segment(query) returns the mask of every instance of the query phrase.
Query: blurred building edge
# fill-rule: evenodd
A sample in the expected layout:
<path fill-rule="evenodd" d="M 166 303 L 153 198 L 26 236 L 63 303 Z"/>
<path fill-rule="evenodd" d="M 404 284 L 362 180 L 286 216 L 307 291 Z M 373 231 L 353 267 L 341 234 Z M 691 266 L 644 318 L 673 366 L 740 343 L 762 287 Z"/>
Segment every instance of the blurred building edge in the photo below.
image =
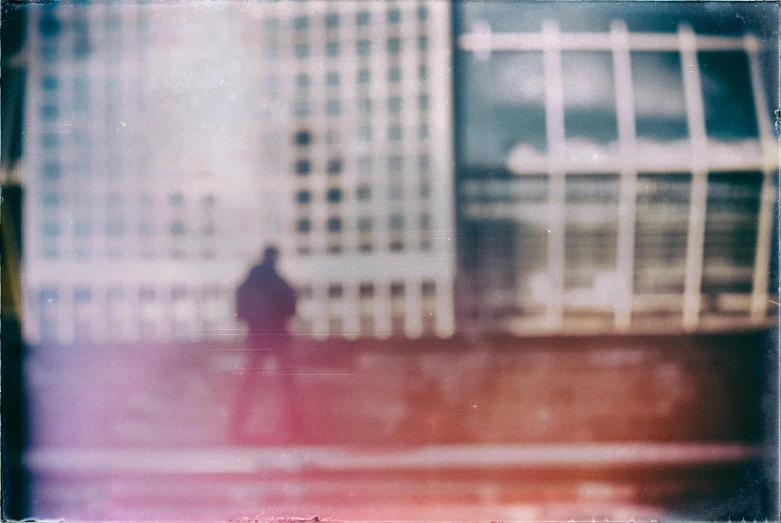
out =
<path fill-rule="evenodd" d="M 2 373 L 0 378 L 2 387 L 2 480 L 2 518 L 17 519 L 26 516 L 28 481 L 22 458 L 28 444 L 27 399 L 23 368 L 25 350 L 22 335 L 21 294 L 21 248 L 22 190 L 19 184 L 12 181 L 10 176 L 5 176 L 0 185 L 0 273 L 2 302 L 0 306 L 0 354 Z"/>
<path fill-rule="evenodd" d="M 461 267 L 467 276 L 473 321 L 481 331 L 513 333 L 664 332 L 769 328 L 777 314 L 776 287 L 769 279 L 773 240 L 778 152 L 758 59 L 760 45 L 755 37 L 698 36 L 685 24 L 675 33 L 630 33 L 623 21 L 615 21 L 609 32 L 563 33 L 553 19 L 543 24 L 542 32 L 492 32 L 490 22 L 477 18 L 470 29 L 457 36 L 456 109 L 458 216 L 461 239 Z M 724 105 L 737 108 L 724 115 Z"/>
<path fill-rule="evenodd" d="M 22 248 L 23 191 L 20 181 L 20 159 L 22 136 L 22 113 L 25 70 L 20 52 L 23 42 L 25 18 L 21 11 L 2 5 L 3 35 L 0 45 L 2 64 L 0 70 L 0 92 L 2 96 L 2 125 L 0 131 L 2 138 L 2 155 L 0 161 L 0 395 L 2 406 L 0 425 L 2 429 L 2 477 L 0 481 L 2 488 L 2 519 L 17 520 L 27 516 L 29 503 L 28 495 L 29 475 L 23 464 L 23 455 L 29 444 L 27 419 L 28 403 L 24 369 L 25 347 L 22 335 L 22 286 L 21 282 Z"/>
<path fill-rule="evenodd" d="M 242 335 L 234 315 L 233 293 L 268 241 L 281 246 L 281 273 L 300 290 L 295 331 L 321 337 L 449 336 L 454 331 L 452 278 L 455 273 L 450 58 L 450 6 L 446 3 L 302 2 L 254 5 L 250 12 L 237 5 L 212 6 L 222 13 L 206 20 L 211 31 L 233 21 L 238 24 L 225 44 L 236 54 L 248 53 L 241 72 L 253 82 L 252 96 L 243 102 L 242 112 L 260 110 L 251 130 L 262 144 L 248 147 L 237 165 L 250 165 L 247 182 L 227 162 L 209 184 L 192 183 L 202 172 L 172 172 L 184 160 L 170 151 L 169 137 L 153 135 L 167 107 L 152 102 L 155 92 L 146 85 L 150 71 L 163 70 L 166 57 L 195 52 L 181 47 L 194 43 L 176 35 L 166 13 L 181 14 L 182 6 L 114 5 L 30 5 L 28 53 L 31 57 L 27 95 L 24 176 L 31 206 L 25 226 L 28 309 L 27 336 L 33 343 L 132 343 L 140 340 L 161 341 L 234 340 Z M 188 83 L 172 85 L 172 96 L 187 100 Z M 193 10 L 192 24 L 201 23 L 207 10 Z"/>

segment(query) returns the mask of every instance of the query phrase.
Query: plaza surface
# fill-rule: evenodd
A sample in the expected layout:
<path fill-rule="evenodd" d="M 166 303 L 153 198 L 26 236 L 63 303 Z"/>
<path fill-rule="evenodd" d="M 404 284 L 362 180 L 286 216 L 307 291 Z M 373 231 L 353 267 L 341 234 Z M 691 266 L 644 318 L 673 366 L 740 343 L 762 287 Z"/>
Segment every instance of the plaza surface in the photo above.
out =
<path fill-rule="evenodd" d="M 247 345 L 214 343 L 100 347 L 34 347 L 28 358 L 33 440 L 25 459 L 32 476 L 32 515 L 73 520 L 235 520 L 286 516 L 378 520 L 486 519 L 533 520 L 759 516 L 764 502 L 767 451 L 763 446 L 763 334 L 748 333 L 731 335 L 493 339 L 470 344 L 463 340 L 297 341 L 283 372 L 278 356 L 260 357 L 261 366 L 246 370 Z M 256 383 L 246 438 L 237 442 L 228 427 L 241 381 L 251 371 Z M 284 405 L 294 405 L 299 430 L 290 432 Z"/>

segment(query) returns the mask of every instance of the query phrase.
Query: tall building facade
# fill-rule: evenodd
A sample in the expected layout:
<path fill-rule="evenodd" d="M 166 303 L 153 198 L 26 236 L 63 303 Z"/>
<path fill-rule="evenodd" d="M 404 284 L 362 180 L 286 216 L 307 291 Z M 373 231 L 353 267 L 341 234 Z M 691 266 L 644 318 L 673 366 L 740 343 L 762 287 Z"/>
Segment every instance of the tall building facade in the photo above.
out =
<path fill-rule="evenodd" d="M 286 2 L 277 4 L 190 6 L 134 4 L 30 5 L 28 29 L 28 74 L 23 179 L 27 189 L 25 283 L 28 340 L 44 343 L 122 343 L 152 340 L 234 339 L 242 335 L 233 312 L 233 292 L 268 242 L 282 248 L 282 273 L 299 289 L 299 305 L 294 327 L 299 333 L 327 336 L 449 335 L 454 330 L 452 285 L 454 270 L 450 45 L 450 11 L 445 3 Z"/>
<path fill-rule="evenodd" d="M 457 173 L 459 227 L 464 236 L 459 259 L 468 280 L 465 293 L 470 304 L 464 318 L 486 330 L 521 333 L 548 332 L 672 331 L 764 325 L 777 313 L 769 283 L 778 154 L 760 60 L 761 45 L 774 46 L 749 34 L 698 34 L 686 24 L 632 20 L 634 26 L 650 25 L 648 30 L 630 30 L 618 13 L 589 12 L 567 16 L 564 8 L 524 16 L 501 5 L 462 5 L 457 30 Z M 594 29 L 561 29 L 558 19 L 576 27 L 579 15 Z"/>

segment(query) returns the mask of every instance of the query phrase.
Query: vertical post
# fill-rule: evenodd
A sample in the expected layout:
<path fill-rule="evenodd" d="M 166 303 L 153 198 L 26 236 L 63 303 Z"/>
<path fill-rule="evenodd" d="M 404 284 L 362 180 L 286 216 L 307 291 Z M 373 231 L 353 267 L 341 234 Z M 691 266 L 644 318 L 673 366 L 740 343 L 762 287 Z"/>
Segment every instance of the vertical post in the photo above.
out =
<path fill-rule="evenodd" d="M 766 318 L 767 312 L 770 258 L 773 212 L 772 208 L 775 198 L 773 175 L 777 167 L 778 151 L 767 116 L 767 103 L 764 91 L 758 54 L 759 43 L 754 36 L 745 37 L 746 51 L 748 55 L 753 98 L 754 99 L 759 138 L 763 159 L 763 181 L 761 190 L 758 223 L 750 314 L 751 321 L 757 323 L 761 322 Z"/>
<path fill-rule="evenodd" d="M 405 287 L 405 334 L 410 338 L 418 338 L 422 335 L 423 329 L 422 304 L 422 283 L 419 277 L 412 276 L 406 278 L 404 283 Z"/>
<path fill-rule="evenodd" d="M 635 113 L 628 29 L 623 21 L 614 21 L 611 27 L 612 50 L 617 108 L 619 138 L 621 155 L 621 165 L 619 195 L 619 225 L 617 243 L 617 276 L 618 282 L 615 307 L 615 325 L 618 330 L 625 330 L 630 327 L 632 316 L 636 210 L 637 174 L 635 162 L 636 142 Z"/>
<path fill-rule="evenodd" d="M 344 336 L 348 339 L 354 339 L 358 337 L 360 333 L 360 319 L 359 286 L 358 282 L 354 281 L 345 281 L 343 284 L 343 312 L 342 316 L 343 320 L 343 330 Z"/>
<path fill-rule="evenodd" d="M 690 330 L 698 326 L 701 307 L 701 287 L 703 271 L 703 258 L 707 195 L 707 142 L 698 58 L 696 36 L 689 26 L 682 24 L 679 28 L 679 42 L 691 151 L 692 179 L 686 253 L 683 314 L 683 326 Z"/>
<path fill-rule="evenodd" d="M 315 339 L 321 340 L 327 338 L 329 331 L 328 304 L 328 283 L 324 282 L 319 279 L 312 280 L 312 334 Z"/>
<path fill-rule="evenodd" d="M 374 309 L 375 337 L 382 339 L 387 339 L 391 334 L 391 304 L 390 281 L 383 279 L 376 279 L 374 283 Z"/>
<path fill-rule="evenodd" d="M 436 334 L 441 337 L 450 337 L 455 330 L 453 281 L 457 272 L 456 255 L 456 243 L 454 221 L 455 211 L 454 184 L 453 100 L 452 95 L 453 77 L 450 41 L 451 8 L 448 2 L 428 2 L 432 22 L 429 26 L 431 77 L 430 83 L 431 103 L 429 122 L 431 127 L 430 150 L 439 153 L 432 156 L 431 177 L 434 192 L 437 196 L 436 204 L 431 206 L 432 248 L 429 257 L 437 256 L 441 260 L 436 297 Z M 421 291 L 421 282 L 417 280 L 415 293 L 419 298 Z"/>
<path fill-rule="evenodd" d="M 543 25 L 544 57 L 544 70 L 547 144 L 549 165 L 549 187 L 548 204 L 549 226 L 548 249 L 548 268 L 550 291 L 546 314 L 548 328 L 557 329 L 562 326 L 563 310 L 565 248 L 565 174 L 563 168 L 563 159 L 565 147 L 563 88 L 560 39 L 558 24 L 554 21 L 546 21 Z"/>
<path fill-rule="evenodd" d="M 22 459 L 28 443 L 28 419 L 24 364 L 25 349 L 22 334 L 21 260 L 22 244 L 22 189 L 20 185 L 3 181 L 0 197 L 0 296 L 3 302 L 0 311 L 0 347 L 2 390 L 2 413 L 0 421 L 3 429 L 2 446 L 3 455 L 2 476 L 3 518 L 21 519 L 28 516 L 28 476 Z"/>

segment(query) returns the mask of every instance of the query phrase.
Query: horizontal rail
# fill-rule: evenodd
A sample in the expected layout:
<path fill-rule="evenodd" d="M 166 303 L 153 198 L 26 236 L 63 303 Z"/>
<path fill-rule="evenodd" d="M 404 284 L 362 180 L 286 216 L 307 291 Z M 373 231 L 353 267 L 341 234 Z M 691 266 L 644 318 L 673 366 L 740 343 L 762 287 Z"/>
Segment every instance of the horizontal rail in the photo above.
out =
<path fill-rule="evenodd" d="M 490 32 L 485 24 L 481 24 L 482 29 L 461 35 L 456 41 L 460 50 L 477 52 L 526 51 L 542 51 L 553 46 L 559 50 L 606 51 L 614 49 L 615 45 L 609 32 L 579 33 L 561 33 L 557 42 L 553 42 L 542 33 L 528 33 Z M 628 43 L 630 51 L 664 51 L 679 52 L 680 42 L 677 33 L 629 33 Z M 757 40 L 751 36 L 743 37 L 698 36 L 696 40 L 696 49 L 700 51 L 720 51 L 743 50 L 750 51 L 756 49 L 758 45 Z"/>
<path fill-rule="evenodd" d="M 730 463 L 762 458 L 762 448 L 732 444 L 699 444 L 695 443 L 647 444 L 625 444 L 547 445 L 469 445 L 435 446 L 410 450 L 375 452 L 360 452 L 318 447 L 289 447 L 254 449 L 216 448 L 212 449 L 151 451 L 145 450 L 37 450 L 25 455 L 25 462 L 35 472 L 49 472 L 94 474 L 153 473 L 202 473 L 206 474 L 279 472 L 292 473 L 320 470 L 325 472 L 379 470 L 385 472 L 408 470 L 430 470 L 497 469 L 543 467 L 574 467 L 679 466 Z"/>

